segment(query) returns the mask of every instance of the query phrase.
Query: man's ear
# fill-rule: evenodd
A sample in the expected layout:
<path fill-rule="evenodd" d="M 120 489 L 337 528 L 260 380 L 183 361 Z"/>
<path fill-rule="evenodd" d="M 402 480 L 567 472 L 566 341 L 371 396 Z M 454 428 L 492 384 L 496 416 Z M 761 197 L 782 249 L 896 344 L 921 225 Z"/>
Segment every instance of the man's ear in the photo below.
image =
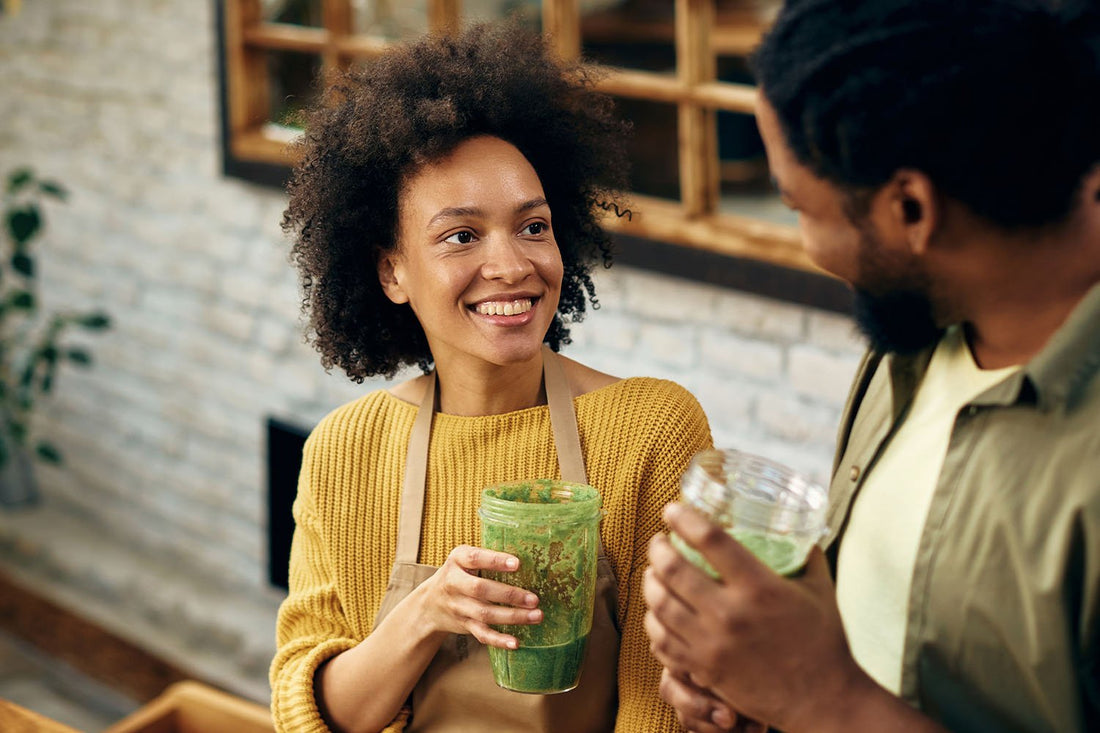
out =
<path fill-rule="evenodd" d="M 942 214 L 936 188 L 929 177 L 924 172 L 908 169 L 898 170 L 888 185 L 892 193 L 891 200 L 891 212 L 895 225 L 900 228 L 909 244 L 910 249 L 914 254 L 923 255 L 927 250 L 938 226 Z"/>
<path fill-rule="evenodd" d="M 377 269 L 379 280 L 385 294 L 391 301 L 397 304 L 408 303 L 409 299 L 401 284 L 401 271 L 396 251 L 381 255 Z"/>

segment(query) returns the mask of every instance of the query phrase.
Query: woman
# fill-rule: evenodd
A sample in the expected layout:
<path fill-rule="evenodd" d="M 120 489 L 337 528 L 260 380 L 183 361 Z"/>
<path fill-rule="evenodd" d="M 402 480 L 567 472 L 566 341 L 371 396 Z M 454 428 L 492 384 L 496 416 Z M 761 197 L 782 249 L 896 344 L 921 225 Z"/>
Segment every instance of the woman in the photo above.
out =
<path fill-rule="evenodd" d="M 672 382 L 641 378 L 619 380 L 554 353 L 568 338 L 567 321 L 580 319 L 594 290 L 587 271 L 597 259 L 609 260 L 609 238 L 597 227 L 597 208 L 608 200 L 608 186 L 622 185 L 622 124 L 613 117 L 608 100 L 592 91 L 582 70 L 562 68 L 537 37 L 515 27 L 478 26 L 453 39 L 429 38 L 391 52 L 335 89 L 309 120 L 283 226 L 297 238 L 294 249 L 315 341 L 326 367 L 339 366 L 355 381 L 418 364 L 426 374 L 365 396 L 334 411 L 317 426 L 306 445 L 297 501 L 288 597 L 279 612 L 277 655 L 272 665 L 273 713 L 279 730 L 482 730 L 677 731 L 674 713 L 658 697 L 660 667 L 648 652 L 641 585 L 648 539 L 661 528 L 660 510 L 677 495 L 678 480 L 692 454 L 710 444 L 709 427 L 696 399 Z M 517 640 L 492 626 L 539 623 L 538 598 L 524 590 L 478 577 L 479 570 L 516 570 L 517 558 L 477 547 L 480 531 L 476 512 L 482 487 L 507 481 L 556 476 L 589 482 L 601 492 L 605 514 L 594 626 L 578 688 L 556 696 L 521 695 L 494 686 L 484 645 L 515 648 Z"/>

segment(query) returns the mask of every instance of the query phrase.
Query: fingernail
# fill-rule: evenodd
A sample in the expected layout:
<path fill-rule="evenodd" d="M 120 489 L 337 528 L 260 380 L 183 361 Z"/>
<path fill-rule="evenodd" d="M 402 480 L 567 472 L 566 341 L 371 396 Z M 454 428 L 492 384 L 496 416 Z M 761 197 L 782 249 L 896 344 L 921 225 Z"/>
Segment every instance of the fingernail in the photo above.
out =
<path fill-rule="evenodd" d="M 519 563 L 518 559 L 514 558 L 508 558 L 505 562 L 506 568 L 513 570 L 519 567 Z"/>
<path fill-rule="evenodd" d="M 724 728 L 730 728 L 734 725 L 734 721 L 727 710 L 719 708 L 713 711 L 711 717 L 713 723 L 718 726 Z"/>
<path fill-rule="evenodd" d="M 533 594 L 529 594 L 524 598 L 525 605 L 532 607 L 536 606 L 538 602 L 537 596 Z"/>
<path fill-rule="evenodd" d="M 518 648 L 518 644 L 516 640 L 512 639 L 510 639 L 506 644 L 508 648 L 514 650 Z"/>
<path fill-rule="evenodd" d="M 682 510 L 681 506 L 676 503 L 671 503 L 664 508 L 664 516 L 666 520 L 672 520 L 676 518 L 681 514 Z"/>
<path fill-rule="evenodd" d="M 541 610 L 533 610 L 528 613 L 528 619 L 532 622 L 536 623 L 540 622 L 542 618 L 542 614 Z"/>

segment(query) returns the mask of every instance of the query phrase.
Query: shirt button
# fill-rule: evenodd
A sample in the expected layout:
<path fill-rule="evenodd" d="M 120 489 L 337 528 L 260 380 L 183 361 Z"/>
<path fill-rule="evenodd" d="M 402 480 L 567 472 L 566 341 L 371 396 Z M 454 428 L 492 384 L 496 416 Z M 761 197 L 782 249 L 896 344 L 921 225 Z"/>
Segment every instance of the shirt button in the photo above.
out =
<path fill-rule="evenodd" d="M 852 465 L 850 471 L 849 478 L 850 476 L 850 481 L 854 482 L 858 480 L 860 475 L 860 469 L 858 465 Z"/>

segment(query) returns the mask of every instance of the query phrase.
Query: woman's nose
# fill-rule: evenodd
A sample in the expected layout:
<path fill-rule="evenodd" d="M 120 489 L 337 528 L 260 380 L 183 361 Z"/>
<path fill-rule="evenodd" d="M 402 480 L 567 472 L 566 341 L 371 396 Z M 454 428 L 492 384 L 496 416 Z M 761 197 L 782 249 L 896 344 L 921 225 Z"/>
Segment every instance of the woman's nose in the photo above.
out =
<path fill-rule="evenodd" d="M 486 259 L 482 267 L 482 273 L 488 279 L 501 280 L 507 282 L 517 282 L 522 280 L 534 271 L 534 266 L 526 251 L 524 244 L 509 236 L 502 235 L 490 237 L 489 246 L 485 249 Z"/>

